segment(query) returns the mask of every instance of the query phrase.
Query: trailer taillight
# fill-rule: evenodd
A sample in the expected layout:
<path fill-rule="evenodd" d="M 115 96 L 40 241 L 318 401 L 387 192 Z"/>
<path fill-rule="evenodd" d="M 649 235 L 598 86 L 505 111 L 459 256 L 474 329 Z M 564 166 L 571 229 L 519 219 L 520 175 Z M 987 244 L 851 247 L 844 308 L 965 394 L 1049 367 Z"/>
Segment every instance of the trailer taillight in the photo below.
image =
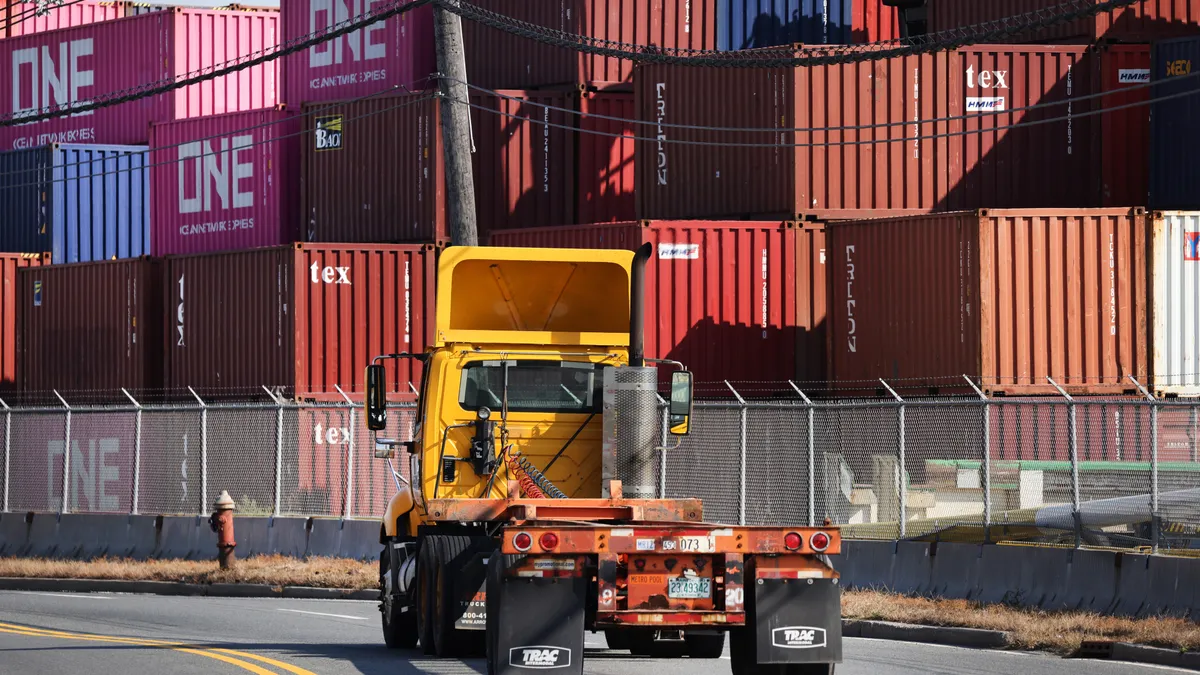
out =
<path fill-rule="evenodd" d="M 515 549 L 520 552 L 528 552 L 532 546 L 532 538 L 528 533 L 520 532 L 514 536 L 512 542 Z"/>
<path fill-rule="evenodd" d="M 539 539 L 539 545 L 544 550 L 550 550 L 556 548 L 559 543 L 559 539 L 557 535 L 551 532 L 545 532 Z"/>
<path fill-rule="evenodd" d="M 830 539 L 829 535 L 823 532 L 818 532 L 813 534 L 810 540 L 811 547 L 814 551 L 821 552 L 825 551 L 830 546 Z"/>
<path fill-rule="evenodd" d="M 801 546 L 803 542 L 802 537 L 797 533 L 792 532 L 785 535 L 784 542 L 786 548 L 793 551 L 798 550 Z"/>

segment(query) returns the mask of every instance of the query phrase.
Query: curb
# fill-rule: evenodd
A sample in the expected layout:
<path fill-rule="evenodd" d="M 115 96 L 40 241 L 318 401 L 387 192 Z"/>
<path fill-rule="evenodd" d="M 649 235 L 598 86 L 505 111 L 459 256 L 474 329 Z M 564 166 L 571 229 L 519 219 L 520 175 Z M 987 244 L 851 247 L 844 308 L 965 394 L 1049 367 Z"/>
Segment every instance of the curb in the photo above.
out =
<path fill-rule="evenodd" d="M 1083 644 L 1074 656 L 1078 658 L 1088 658 L 1159 665 L 1200 671 L 1200 653 L 1190 652 L 1182 652 L 1177 650 L 1126 643 L 1095 641 L 1088 641 Z"/>
<path fill-rule="evenodd" d="M 1001 631 L 954 627 L 927 626 L 880 621 L 863 621 L 843 619 L 843 636 L 936 644 L 986 649 L 1006 649 L 1010 643 L 1008 632 Z"/>
<path fill-rule="evenodd" d="M 0 590 L 53 592 L 150 594 L 154 595 L 259 598 L 328 599 L 378 600 L 378 590 L 358 590 L 289 586 L 282 587 L 263 584 L 196 584 L 179 582 L 38 578 L 24 578 L 0 577 Z"/>

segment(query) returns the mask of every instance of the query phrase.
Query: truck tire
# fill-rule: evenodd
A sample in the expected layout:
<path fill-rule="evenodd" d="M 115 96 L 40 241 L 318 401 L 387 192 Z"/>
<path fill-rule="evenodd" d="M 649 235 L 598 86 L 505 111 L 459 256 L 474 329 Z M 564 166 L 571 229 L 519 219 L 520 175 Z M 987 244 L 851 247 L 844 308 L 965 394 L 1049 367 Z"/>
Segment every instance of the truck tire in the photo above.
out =
<path fill-rule="evenodd" d="M 717 659 L 722 656 L 725 644 L 725 633 L 714 634 L 685 634 L 686 652 L 689 657 L 695 659 Z"/>
<path fill-rule="evenodd" d="M 455 580 L 459 578 L 468 561 L 478 553 L 486 553 L 495 549 L 494 542 L 490 538 L 479 536 L 445 535 L 430 535 L 426 540 L 434 560 L 429 588 L 431 604 L 431 629 L 434 652 L 438 657 L 449 658 L 478 654 L 484 651 L 484 631 L 466 631 L 457 629 L 454 624 L 459 617 Z"/>
<path fill-rule="evenodd" d="M 435 654 L 433 631 L 432 596 L 431 592 L 433 573 L 436 569 L 436 561 L 430 538 L 425 538 L 419 545 L 418 559 L 414 594 L 415 598 L 414 609 L 418 637 L 423 653 L 431 656 Z"/>
<path fill-rule="evenodd" d="M 391 649 L 412 649 L 417 645 L 418 639 L 416 620 L 416 613 L 411 607 L 406 613 L 403 607 L 397 604 L 388 592 L 392 585 L 388 583 L 388 578 L 392 573 L 392 547 L 388 541 L 380 554 L 380 591 L 382 626 L 386 646 Z"/>
<path fill-rule="evenodd" d="M 604 633 L 609 649 L 614 650 L 630 650 L 630 641 L 628 632 L 620 629 L 605 629 Z"/>

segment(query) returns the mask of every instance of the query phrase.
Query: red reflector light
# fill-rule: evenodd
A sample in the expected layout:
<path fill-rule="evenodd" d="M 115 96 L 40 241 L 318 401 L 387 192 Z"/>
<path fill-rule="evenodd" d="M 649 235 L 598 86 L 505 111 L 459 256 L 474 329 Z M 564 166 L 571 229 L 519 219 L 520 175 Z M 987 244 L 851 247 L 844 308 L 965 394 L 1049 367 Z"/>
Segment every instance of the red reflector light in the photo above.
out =
<path fill-rule="evenodd" d="M 514 548 L 521 552 L 526 552 L 532 547 L 532 539 L 529 534 L 522 532 L 515 535 L 512 541 Z"/>
<path fill-rule="evenodd" d="M 800 535 L 796 533 L 789 533 L 785 535 L 784 543 L 786 548 L 790 550 L 796 550 L 800 548 L 802 544 L 802 539 Z"/>
<path fill-rule="evenodd" d="M 557 535 L 548 531 L 539 537 L 539 544 L 543 550 L 548 550 L 556 548 L 559 543 L 559 539 Z"/>
<path fill-rule="evenodd" d="M 818 532 L 812 535 L 810 542 L 812 549 L 818 552 L 822 552 L 827 549 L 830 544 L 830 538 L 828 534 L 822 532 Z"/>

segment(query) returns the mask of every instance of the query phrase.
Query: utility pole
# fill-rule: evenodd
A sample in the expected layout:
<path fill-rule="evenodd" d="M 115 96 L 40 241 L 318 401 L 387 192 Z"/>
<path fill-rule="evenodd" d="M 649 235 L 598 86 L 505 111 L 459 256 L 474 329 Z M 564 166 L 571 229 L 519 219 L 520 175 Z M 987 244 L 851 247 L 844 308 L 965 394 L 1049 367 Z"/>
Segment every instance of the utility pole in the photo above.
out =
<path fill-rule="evenodd" d="M 438 70 L 440 74 L 441 110 L 448 217 L 453 245 L 474 246 L 479 245 L 471 155 L 469 95 L 461 21 L 460 16 L 435 5 L 435 36 Z M 446 3 L 458 7 L 458 0 L 446 0 Z"/>

